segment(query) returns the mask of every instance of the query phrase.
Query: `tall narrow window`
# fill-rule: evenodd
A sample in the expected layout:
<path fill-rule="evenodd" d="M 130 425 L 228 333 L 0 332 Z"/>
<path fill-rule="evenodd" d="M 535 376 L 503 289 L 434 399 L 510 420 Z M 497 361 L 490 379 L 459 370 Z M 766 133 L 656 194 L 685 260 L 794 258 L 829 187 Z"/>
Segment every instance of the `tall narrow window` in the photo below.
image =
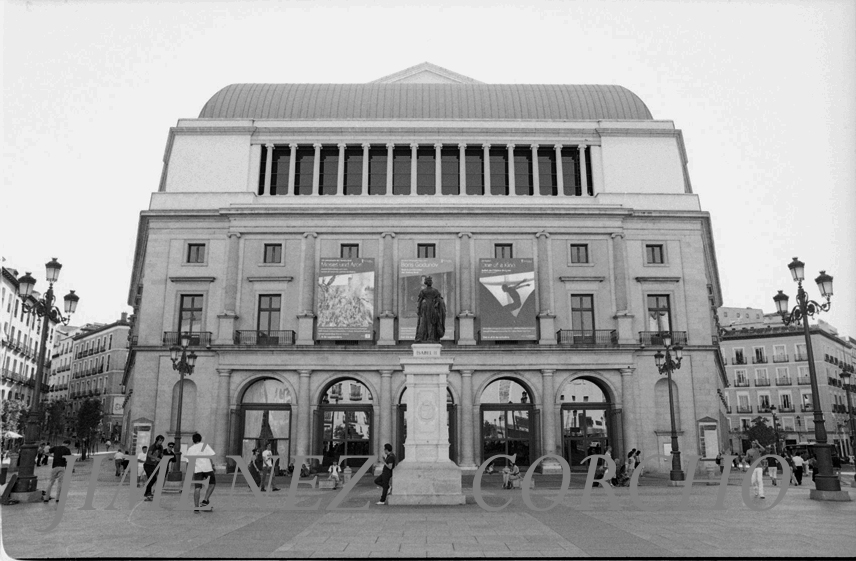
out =
<path fill-rule="evenodd" d="M 258 190 L 258 195 L 263 195 L 264 193 L 265 175 L 266 171 L 267 153 L 268 151 L 266 147 L 262 145 L 261 148 L 261 159 L 259 175 Z"/>
<path fill-rule="evenodd" d="M 661 244 L 646 244 L 646 264 L 664 264 L 664 246 Z"/>
<path fill-rule="evenodd" d="M 354 259 L 359 258 L 359 244 L 341 244 L 340 249 L 340 258 L 349 258 Z"/>
<path fill-rule="evenodd" d="M 201 330 L 203 306 L 203 295 L 199 294 L 186 294 L 180 296 L 180 307 L 178 331 L 183 332 L 191 331 L 197 333 Z"/>
<path fill-rule="evenodd" d="M 669 295 L 648 295 L 647 299 L 648 317 L 648 323 L 649 331 L 662 332 L 671 331 L 671 318 L 669 300 Z"/>
<path fill-rule="evenodd" d="M 564 196 L 579 196 L 582 194 L 580 188 L 579 157 L 579 153 L 576 147 L 563 147 L 561 151 L 562 168 L 564 192 Z"/>
<path fill-rule="evenodd" d="M 193 243 L 187 244 L 187 263 L 195 264 L 204 263 L 205 261 L 205 244 Z"/>
<path fill-rule="evenodd" d="M 467 195 L 484 195 L 484 152 L 482 148 L 471 148 L 467 147 L 465 151 L 466 189 Z"/>
<path fill-rule="evenodd" d="M 281 295 L 260 295 L 258 312 L 257 329 L 259 332 L 269 336 L 272 331 L 278 331 L 280 327 L 281 299 Z"/>
<path fill-rule="evenodd" d="M 556 161 L 556 150 L 552 147 L 539 147 L 537 152 L 539 176 L 539 195 L 554 196 L 558 194 L 557 170 Z"/>
<path fill-rule="evenodd" d="M 396 147 L 393 151 L 393 195 L 409 195 L 411 184 L 411 149 L 408 147 Z"/>
<path fill-rule="evenodd" d="M 585 264 L 589 263 L 588 244 L 570 244 L 571 260 L 571 264 Z"/>
<path fill-rule="evenodd" d="M 417 258 L 436 258 L 436 248 L 435 244 L 417 244 Z"/>
<path fill-rule="evenodd" d="M 489 151 L 490 179 L 491 195 L 507 195 L 509 182 L 508 171 L 508 154 L 506 148 L 491 148 Z"/>
<path fill-rule="evenodd" d="M 508 259 L 513 258 L 513 244 L 495 244 L 495 253 L 494 257 L 497 259 Z"/>
<path fill-rule="evenodd" d="M 441 194 L 446 195 L 455 195 L 459 194 L 460 182 L 459 178 L 460 170 L 460 153 L 458 147 L 445 147 L 441 149 Z"/>
<path fill-rule="evenodd" d="M 271 172 L 271 195 L 285 195 L 288 193 L 290 162 L 290 153 L 291 151 L 289 147 L 283 147 L 279 148 L 275 148 L 273 152 L 273 158 Z M 263 147 L 263 153 L 266 154 L 267 149 Z M 264 174 L 264 167 L 262 172 Z"/>
<path fill-rule="evenodd" d="M 266 264 L 282 264 L 282 244 L 264 244 L 264 255 L 263 262 Z"/>
<path fill-rule="evenodd" d="M 533 195 L 533 171 L 532 152 L 530 146 L 515 146 L 514 151 L 514 161 L 515 193 L 518 195 Z"/>
<path fill-rule="evenodd" d="M 571 310 L 572 328 L 575 332 L 579 332 L 584 336 L 586 331 L 591 335 L 594 329 L 594 318 L 593 295 L 571 294 Z"/>
<path fill-rule="evenodd" d="M 295 195 L 311 195 L 313 182 L 314 150 L 313 146 L 299 146 L 296 151 L 295 172 Z"/>
<path fill-rule="evenodd" d="M 435 163 L 436 153 L 433 147 L 420 146 L 417 150 L 417 195 L 431 195 L 435 194 L 436 180 L 436 168 Z"/>
<path fill-rule="evenodd" d="M 337 190 L 338 172 L 339 152 L 337 146 L 323 146 L 320 152 L 319 191 L 319 195 L 336 195 Z"/>
<path fill-rule="evenodd" d="M 362 191 L 363 152 L 361 147 L 346 147 L 345 154 L 344 183 L 344 195 L 360 195 Z"/>
<path fill-rule="evenodd" d="M 382 195 L 386 194 L 387 178 L 387 165 L 388 157 L 386 148 L 380 147 L 371 147 L 369 151 L 369 195 Z"/>

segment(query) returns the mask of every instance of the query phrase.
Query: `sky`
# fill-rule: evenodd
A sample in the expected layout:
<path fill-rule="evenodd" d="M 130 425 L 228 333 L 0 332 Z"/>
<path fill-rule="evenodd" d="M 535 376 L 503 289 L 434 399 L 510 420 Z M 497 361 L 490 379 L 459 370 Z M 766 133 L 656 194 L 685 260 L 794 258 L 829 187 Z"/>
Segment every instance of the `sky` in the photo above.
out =
<path fill-rule="evenodd" d="M 631 89 L 645 102 L 656 119 L 671 120 L 684 133 L 692 188 L 711 217 L 724 305 L 774 310 L 772 296 L 781 288 L 795 300 L 796 289 L 786 266 L 797 255 L 812 280 L 822 268 L 836 278 L 831 311 L 820 316 L 846 335 L 856 336 L 856 29 L 855 1 L 632 1 L 422 2 L 419 6 L 385 1 L 135 2 L 7 0 L 2 4 L 2 192 L 0 196 L 0 252 L 5 266 L 32 272 L 44 290 L 44 263 L 56 256 L 64 266 L 56 289 L 62 295 L 74 288 L 81 299 L 73 324 L 114 321 L 126 310 L 139 216 L 158 187 L 168 130 L 180 118 L 195 118 L 210 97 L 228 83 L 364 83 L 426 61 L 487 83 L 619 84 Z M 815 283 L 809 280 L 809 295 L 820 299 Z"/>

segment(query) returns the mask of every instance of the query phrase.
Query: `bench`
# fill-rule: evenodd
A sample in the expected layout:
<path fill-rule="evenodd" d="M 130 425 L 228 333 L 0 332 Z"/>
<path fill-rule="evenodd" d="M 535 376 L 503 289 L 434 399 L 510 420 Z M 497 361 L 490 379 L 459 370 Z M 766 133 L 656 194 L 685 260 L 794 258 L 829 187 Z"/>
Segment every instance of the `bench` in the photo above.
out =
<path fill-rule="evenodd" d="M 337 485 L 335 481 L 331 479 L 319 479 L 318 482 L 318 489 L 336 489 L 335 485 Z"/>
<path fill-rule="evenodd" d="M 521 488 L 523 479 L 521 478 L 519 479 L 515 479 L 511 481 L 513 490 L 514 489 L 519 489 Z M 534 477 L 530 482 L 530 489 L 535 489 L 535 482 Z"/>

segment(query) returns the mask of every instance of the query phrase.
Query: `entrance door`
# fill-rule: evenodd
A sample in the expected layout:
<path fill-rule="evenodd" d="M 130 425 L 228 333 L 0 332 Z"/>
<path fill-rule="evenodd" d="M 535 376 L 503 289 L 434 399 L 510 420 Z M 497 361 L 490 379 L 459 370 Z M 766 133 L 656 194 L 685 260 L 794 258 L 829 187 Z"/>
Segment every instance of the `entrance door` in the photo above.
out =
<path fill-rule="evenodd" d="M 560 396 L 562 408 L 563 455 L 573 471 L 588 471 L 588 464 L 581 463 L 587 456 L 605 453 L 607 447 L 613 445 L 611 421 L 613 408 L 607 395 L 596 381 L 585 378 L 578 378 L 569 382 L 564 386 Z M 612 450 L 613 459 L 621 458 L 621 451 Z"/>
<path fill-rule="evenodd" d="M 373 446 L 372 421 L 373 411 L 371 394 L 366 386 L 354 379 L 343 379 L 331 384 L 321 398 L 316 425 L 316 441 L 319 448 L 316 453 L 323 456 L 322 467 L 325 471 L 330 464 L 339 462 L 341 456 L 350 455 L 368 456 L 372 454 Z M 365 460 L 349 459 L 346 464 L 353 468 L 361 467 Z"/>

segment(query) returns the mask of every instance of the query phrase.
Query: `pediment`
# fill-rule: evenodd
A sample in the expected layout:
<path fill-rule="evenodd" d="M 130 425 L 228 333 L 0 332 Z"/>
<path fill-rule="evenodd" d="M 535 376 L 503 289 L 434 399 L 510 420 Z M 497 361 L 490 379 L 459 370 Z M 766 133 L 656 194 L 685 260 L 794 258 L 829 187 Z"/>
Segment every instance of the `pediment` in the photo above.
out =
<path fill-rule="evenodd" d="M 438 66 L 428 62 L 425 62 L 392 74 L 383 77 L 373 81 L 372 83 L 422 83 L 445 84 L 477 84 L 481 82 Z"/>

